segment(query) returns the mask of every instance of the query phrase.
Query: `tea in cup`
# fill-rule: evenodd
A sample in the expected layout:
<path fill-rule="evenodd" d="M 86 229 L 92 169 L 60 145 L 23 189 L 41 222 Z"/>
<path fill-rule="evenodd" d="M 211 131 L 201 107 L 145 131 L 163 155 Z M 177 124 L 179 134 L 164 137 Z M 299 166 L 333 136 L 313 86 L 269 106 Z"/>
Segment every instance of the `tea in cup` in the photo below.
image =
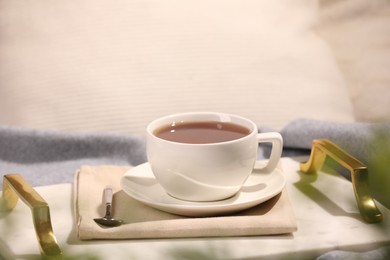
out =
<path fill-rule="evenodd" d="M 178 199 L 192 201 L 214 201 L 226 199 L 237 194 L 255 167 L 259 143 L 272 143 L 272 149 L 270 157 L 264 167 L 255 171 L 271 174 L 276 167 L 281 157 L 283 142 L 281 135 L 277 132 L 265 133 L 259 133 L 256 124 L 250 120 L 236 115 L 213 112 L 193 112 L 171 115 L 154 120 L 147 127 L 147 156 L 153 173 L 156 179 L 168 194 Z"/>

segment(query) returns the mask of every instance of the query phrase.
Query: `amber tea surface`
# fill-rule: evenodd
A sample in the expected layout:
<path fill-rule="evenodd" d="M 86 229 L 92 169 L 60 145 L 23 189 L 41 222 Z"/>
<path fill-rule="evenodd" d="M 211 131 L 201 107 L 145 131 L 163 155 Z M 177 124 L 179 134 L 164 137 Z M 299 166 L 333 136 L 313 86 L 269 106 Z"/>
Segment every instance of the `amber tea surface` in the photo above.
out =
<path fill-rule="evenodd" d="M 218 143 L 230 141 L 241 138 L 246 136 L 250 134 L 250 129 L 247 128 L 240 125 L 228 122 L 221 122 L 207 121 L 205 122 L 190 122 L 176 123 L 158 128 L 154 133 L 158 137 L 170 141 L 183 143 L 198 144 Z"/>

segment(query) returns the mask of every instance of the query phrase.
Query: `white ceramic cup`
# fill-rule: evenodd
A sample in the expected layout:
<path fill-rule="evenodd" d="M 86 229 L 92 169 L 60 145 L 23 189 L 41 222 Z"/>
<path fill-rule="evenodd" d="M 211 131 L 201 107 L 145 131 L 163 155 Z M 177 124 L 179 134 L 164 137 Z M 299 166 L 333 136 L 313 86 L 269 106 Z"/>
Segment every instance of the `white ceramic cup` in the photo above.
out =
<path fill-rule="evenodd" d="M 281 135 L 277 132 L 265 133 L 258 133 L 258 129 L 255 123 L 245 118 L 235 115 L 212 112 L 194 112 L 171 115 L 154 120 L 147 127 L 147 156 L 154 175 L 166 192 L 175 198 L 192 201 L 214 201 L 229 198 L 237 193 L 252 172 L 256 164 L 258 147 L 259 143 L 272 143 L 272 151 L 266 165 L 260 169 L 256 168 L 256 172 L 260 171 L 264 174 L 271 174 L 276 167 L 281 157 L 283 142 Z M 157 129 L 179 122 L 206 122 L 204 121 L 227 122 L 236 124 L 248 128 L 250 133 L 242 138 L 229 141 L 216 143 L 196 144 L 182 143 L 170 141 L 157 137 L 155 133 Z"/>

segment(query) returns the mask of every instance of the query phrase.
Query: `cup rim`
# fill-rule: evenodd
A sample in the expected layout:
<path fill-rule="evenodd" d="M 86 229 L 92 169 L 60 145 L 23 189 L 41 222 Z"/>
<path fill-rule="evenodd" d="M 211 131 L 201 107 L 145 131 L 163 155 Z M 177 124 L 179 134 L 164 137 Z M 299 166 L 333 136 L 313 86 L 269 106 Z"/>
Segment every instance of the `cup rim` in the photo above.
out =
<path fill-rule="evenodd" d="M 251 120 L 247 118 L 234 114 L 219 112 L 211 112 L 202 111 L 198 112 L 187 112 L 171 114 L 164 116 L 158 118 L 150 122 L 147 126 L 146 131 L 149 136 L 162 142 L 169 143 L 177 145 L 200 146 L 211 146 L 228 144 L 242 141 L 249 138 L 254 134 L 258 134 L 258 129 L 256 124 Z M 209 115 L 218 116 L 221 118 L 234 118 L 249 124 L 244 126 L 247 127 L 250 125 L 250 132 L 248 135 L 235 139 L 227 141 L 211 143 L 189 143 L 177 142 L 168 140 L 158 137 L 154 133 L 155 129 L 164 125 L 169 124 L 165 121 L 172 121 L 168 119 L 172 119 L 176 117 L 181 117 L 194 116 L 197 115 Z M 153 126 L 160 122 L 165 122 L 167 123 L 162 123 L 157 126 Z M 221 122 L 232 122 L 227 120 L 221 120 Z M 188 121 L 194 121 L 193 119 Z M 232 123 L 240 124 L 236 122 Z"/>

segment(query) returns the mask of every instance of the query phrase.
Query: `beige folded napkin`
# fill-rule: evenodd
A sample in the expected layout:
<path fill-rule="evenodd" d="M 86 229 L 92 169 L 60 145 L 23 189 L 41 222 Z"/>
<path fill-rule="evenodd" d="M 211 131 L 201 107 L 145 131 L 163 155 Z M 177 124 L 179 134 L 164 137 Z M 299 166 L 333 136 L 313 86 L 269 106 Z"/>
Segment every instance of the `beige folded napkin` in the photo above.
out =
<path fill-rule="evenodd" d="M 297 228 L 291 206 L 285 188 L 279 195 L 264 203 L 233 215 L 210 217 L 193 218 L 180 216 L 164 212 L 145 205 L 131 198 L 121 189 L 120 180 L 123 175 L 130 167 L 107 166 L 84 166 L 75 174 L 74 189 L 75 209 L 77 221 L 78 237 L 83 240 L 94 239 L 127 239 L 150 238 L 209 237 L 232 236 L 244 236 L 284 234 L 294 232 Z M 114 194 L 113 201 L 113 214 L 115 218 L 122 219 L 125 223 L 118 227 L 103 228 L 96 224 L 93 219 L 104 215 L 103 190 L 107 185 L 112 185 Z"/>

